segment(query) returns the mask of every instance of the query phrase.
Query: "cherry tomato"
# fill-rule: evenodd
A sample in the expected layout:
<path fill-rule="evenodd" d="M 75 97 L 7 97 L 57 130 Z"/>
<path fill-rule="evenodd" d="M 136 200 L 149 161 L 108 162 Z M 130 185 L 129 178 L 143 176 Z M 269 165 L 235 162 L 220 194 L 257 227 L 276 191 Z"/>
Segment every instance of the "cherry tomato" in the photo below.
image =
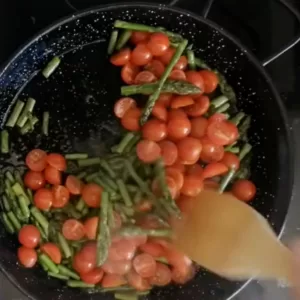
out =
<path fill-rule="evenodd" d="M 202 191 L 203 185 L 202 179 L 199 179 L 199 177 L 194 175 L 185 175 L 184 178 L 184 182 L 182 187 L 180 191 L 182 194 L 187 196 L 194 197 L 196 196 Z"/>
<path fill-rule="evenodd" d="M 90 207 L 91 207 L 95 208 L 100 207 L 101 202 L 101 198 L 103 189 L 99 185 L 92 183 L 85 185 L 82 191 L 82 197 L 86 204 Z"/>
<path fill-rule="evenodd" d="M 186 112 L 188 116 L 195 117 L 199 117 L 205 114 L 208 110 L 210 105 L 210 101 L 208 97 L 203 95 L 202 96 L 195 98 L 195 103 L 192 105 L 185 108 L 185 112 Z"/>
<path fill-rule="evenodd" d="M 185 114 L 184 110 L 179 108 L 180 109 L 171 109 L 169 112 L 168 116 L 168 120 L 175 119 L 180 119 L 185 118 L 187 119 L 188 117 L 186 113 Z"/>
<path fill-rule="evenodd" d="M 124 276 L 115 274 L 105 274 L 102 280 L 101 285 L 104 288 L 115 288 L 126 284 L 127 282 Z"/>
<path fill-rule="evenodd" d="M 223 121 L 227 119 L 226 115 L 222 113 L 216 113 L 212 115 L 208 120 L 208 124 L 214 123 L 215 122 L 219 122 Z"/>
<path fill-rule="evenodd" d="M 155 242 L 149 241 L 148 242 L 144 244 L 139 247 L 140 251 L 141 251 L 152 256 L 153 257 L 162 257 L 164 254 L 164 248 L 159 244 Z"/>
<path fill-rule="evenodd" d="M 135 65 L 140 66 L 144 66 L 150 62 L 152 58 L 152 56 L 151 52 L 146 45 L 147 44 L 140 43 L 142 44 L 138 44 L 134 49 L 131 54 L 131 62 Z"/>
<path fill-rule="evenodd" d="M 163 33 L 157 32 L 158 33 L 153 33 L 150 37 L 149 42 L 148 40 L 147 46 L 151 52 L 153 56 L 161 56 L 165 54 L 168 49 L 170 45 L 169 39 L 168 36 Z"/>
<path fill-rule="evenodd" d="M 134 83 L 139 85 L 140 84 L 151 83 L 157 81 L 157 79 L 155 75 L 152 72 L 148 71 L 141 71 L 141 72 L 137 74 L 135 78 Z"/>
<path fill-rule="evenodd" d="M 158 143 L 160 147 L 161 151 L 161 155 L 165 165 L 168 166 L 169 166 L 173 165 L 176 161 L 178 157 L 178 151 L 177 147 L 173 142 L 166 140 L 165 140 Z"/>
<path fill-rule="evenodd" d="M 189 121 L 191 121 L 191 129 L 190 136 L 196 138 L 201 138 L 205 136 L 208 123 L 207 119 L 203 117 L 195 117 L 197 118 L 193 118 Z"/>
<path fill-rule="evenodd" d="M 25 160 L 26 164 L 30 170 L 38 172 L 40 172 L 44 170 L 46 166 L 47 162 L 47 154 L 45 151 L 38 149 L 34 149 L 28 153 Z"/>
<path fill-rule="evenodd" d="M 199 71 L 199 73 L 202 77 L 204 81 L 204 88 L 205 86 L 204 92 L 208 94 L 213 92 L 217 88 L 219 81 L 218 77 L 215 72 L 208 70 L 201 70 L 203 71 Z"/>
<path fill-rule="evenodd" d="M 149 279 L 151 285 L 158 286 L 164 286 L 168 285 L 171 281 L 172 279 L 172 275 L 171 271 L 168 266 L 167 266 L 164 264 L 158 262 L 156 265 L 156 271 L 154 277 L 151 277 L 150 280 Z"/>
<path fill-rule="evenodd" d="M 31 171 L 29 170 L 25 175 L 24 180 L 25 186 L 31 189 L 32 190 L 37 190 L 40 188 L 44 187 L 45 183 L 45 179 L 42 173 L 43 172 L 39 172 Z"/>
<path fill-rule="evenodd" d="M 172 280 L 176 283 L 182 285 L 186 283 L 192 279 L 195 275 L 195 269 L 191 264 L 187 269 L 186 271 L 185 269 L 183 270 L 181 269 L 176 267 L 172 269 Z"/>
<path fill-rule="evenodd" d="M 113 242 L 109 250 L 109 257 L 108 255 L 109 260 L 114 261 L 127 260 L 131 260 L 134 256 L 137 248 L 134 241 L 131 239 L 129 239 L 122 238 L 117 241 Z"/>
<path fill-rule="evenodd" d="M 203 169 L 199 164 L 195 164 L 193 165 L 188 165 L 186 168 L 186 173 L 187 175 L 191 175 L 196 177 L 200 179 L 202 179 Z"/>
<path fill-rule="evenodd" d="M 52 243 L 44 243 L 40 248 L 41 251 L 49 256 L 54 263 L 59 264 L 61 263 L 62 257 L 61 251 L 59 247 L 56 244 Z"/>
<path fill-rule="evenodd" d="M 132 270 L 131 270 L 127 276 L 128 283 L 134 288 L 139 291 L 146 291 L 150 289 L 151 287 L 148 281 L 140 276 L 136 271 Z"/>
<path fill-rule="evenodd" d="M 65 182 L 66 187 L 69 191 L 71 194 L 76 195 L 80 195 L 83 188 L 83 184 L 82 181 L 75 176 L 71 175 L 69 175 L 66 180 L 66 184 Z"/>
<path fill-rule="evenodd" d="M 37 190 L 35 194 L 34 195 L 34 205 L 38 208 L 42 210 L 47 210 L 51 208 L 54 199 L 53 194 L 51 190 L 44 188 L 40 188 L 42 189 Z"/>
<path fill-rule="evenodd" d="M 132 266 L 132 262 L 129 260 L 124 260 L 114 261 L 106 260 L 106 262 L 102 265 L 102 269 L 103 269 L 105 273 L 110 274 L 124 275 L 128 273 L 130 270 Z"/>
<path fill-rule="evenodd" d="M 181 160 L 177 160 L 176 162 L 175 160 L 175 163 L 171 165 L 171 167 L 176 169 L 180 171 L 182 173 L 184 173 L 186 168 L 186 166 L 179 161 Z"/>
<path fill-rule="evenodd" d="M 205 90 L 205 86 L 204 81 L 200 73 L 199 72 L 190 70 L 186 72 L 186 80 L 196 86 L 201 90 L 200 94 L 202 94 Z"/>
<path fill-rule="evenodd" d="M 175 109 L 192 105 L 194 104 L 194 100 L 189 96 L 180 96 L 180 95 L 173 98 L 171 104 L 171 108 Z"/>
<path fill-rule="evenodd" d="M 82 248 L 80 252 L 81 255 L 83 260 L 87 261 L 88 259 L 92 264 L 96 264 L 97 251 L 97 246 L 96 242 L 90 242 L 86 244 L 82 247 Z"/>
<path fill-rule="evenodd" d="M 61 185 L 56 185 L 52 187 L 53 198 L 52 205 L 55 208 L 63 208 L 69 202 L 70 196 L 69 190 L 65 187 Z"/>
<path fill-rule="evenodd" d="M 139 212 L 148 212 L 152 210 L 153 206 L 152 202 L 150 200 L 144 199 L 145 200 L 141 200 L 138 204 L 135 205 L 135 209 Z"/>
<path fill-rule="evenodd" d="M 215 163 L 211 163 L 205 166 L 204 170 L 202 175 L 204 179 L 206 178 L 210 178 L 221 175 L 226 174 L 224 173 L 228 172 L 228 168 L 225 164 L 218 162 L 213 162 Z"/>
<path fill-rule="evenodd" d="M 115 103 L 114 108 L 114 113 L 116 117 L 121 118 L 122 118 L 129 109 L 132 108 L 136 107 L 136 101 L 132 98 L 128 97 L 125 97 L 121 98 Z"/>
<path fill-rule="evenodd" d="M 189 119 L 185 118 L 172 118 L 168 121 L 167 126 L 168 137 L 172 140 L 179 140 L 189 135 L 189 134 L 191 130 L 191 124 Z"/>
<path fill-rule="evenodd" d="M 45 168 L 44 172 L 45 178 L 48 183 L 55 185 L 59 185 L 61 184 L 62 176 L 61 172 L 55 168 L 49 165 Z"/>
<path fill-rule="evenodd" d="M 125 114 L 121 120 L 121 123 L 124 128 L 130 131 L 139 131 L 140 129 L 140 124 L 141 110 L 138 108 L 130 108 Z"/>
<path fill-rule="evenodd" d="M 240 179 L 233 184 L 232 191 L 233 195 L 240 200 L 244 201 L 248 201 L 252 200 L 255 196 L 256 192 L 256 187 L 251 181 L 243 179 Z"/>
<path fill-rule="evenodd" d="M 175 53 L 175 49 L 173 48 L 168 48 L 165 53 L 161 56 L 159 58 L 162 63 L 166 66 L 169 65 L 170 62 Z"/>
<path fill-rule="evenodd" d="M 177 143 L 178 153 L 179 159 L 183 160 L 184 161 L 196 161 L 200 158 L 200 154 L 202 150 L 202 145 L 199 139 L 198 139 L 191 137 L 186 137 L 182 139 Z"/>
<path fill-rule="evenodd" d="M 78 252 L 78 253 L 74 255 L 73 264 L 72 264 L 75 271 L 82 275 L 82 274 L 86 274 L 90 272 L 94 269 L 96 265 L 96 261 L 91 260 L 93 259 L 88 259 L 88 258 L 84 256 L 82 252 Z"/>
<path fill-rule="evenodd" d="M 20 243 L 21 244 L 26 247 L 29 248 L 35 248 L 39 244 L 40 240 L 41 237 L 40 232 L 34 225 L 24 225 L 21 229 L 18 234 L 18 239 Z"/>
<path fill-rule="evenodd" d="M 157 142 L 163 140 L 167 135 L 167 127 L 165 123 L 161 121 L 154 119 L 153 119 L 146 122 L 142 129 L 142 134 L 144 139 Z"/>
<path fill-rule="evenodd" d="M 176 249 L 172 244 L 168 243 L 164 243 L 165 253 L 165 257 L 170 265 L 181 270 L 183 274 L 184 273 L 188 273 L 190 270 L 191 265 L 192 267 L 192 263 L 191 259 L 181 252 Z"/>
<path fill-rule="evenodd" d="M 67 167 L 67 163 L 66 160 L 63 155 L 56 153 L 49 153 L 47 157 L 47 163 L 51 166 L 60 171 L 65 171 Z"/>
<path fill-rule="evenodd" d="M 167 167 L 165 170 L 165 173 L 167 177 L 170 177 L 175 181 L 177 190 L 180 190 L 182 188 L 184 181 L 184 177 L 182 173 L 182 172 L 175 168 L 171 167 Z"/>
<path fill-rule="evenodd" d="M 166 107 L 162 104 L 160 103 L 156 103 L 153 108 L 152 113 L 153 116 L 157 118 L 157 119 L 165 122 L 166 120 L 167 122 L 168 113 Z"/>
<path fill-rule="evenodd" d="M 181 56 L 176 64 L 175 63 L 174 69 L 185 70 L 187 66 L 188 62 L 187 58 L 185 57 L 187 56 Z"/>
<path fill-rule="evenodd" d="M 83 238 L 85 234 L 85 229 L 83 224 L 79 221 L 75 219 L 68 219 L 70 220 L 66 220 L 63 224 L 62 231 L 63 235 L 67 240 L 71 240 L 75 241 L 79 240 Z"/>
<path fill-rule="evenodd" d="M 225 152 L 223 157 L 221 161 L 224 164 L 229 168 L 231 169 L 235 169 L 235 170 L 239 169 L 240 164 L 240 160 L 238 156 L 230 152 Z"/>
<path fill-rule="evenodd" d="M 156 142 L 148 140 L 142 140 L 140 141 L 139 141 L 136 147 L 137 155 L 141 161 L 142 161 L 146 163 L 151 163 L 155 161 L 159 158 L 161 154 L 161 150 L 159 146 Z"/>
<path fill-rule="evenodd" d="M 169 79 L 173 80 L 186 81 L 186 76 L 184 71 L 177 69 L 173 69 L 175 70 L 172 70 L 169 76 Z"/>
<path fill-rule="evenodd" d="M 209 138 L 205 137 L 204 136 L 201 140 L 202 146 L 202 151 L 200 155 L 200 159 L 204 162 L 208 163 L 212 162 L 216 162 L 221 161 L 224 155 L 224 150 L 223 146 L 219 146 L 214 144 Z"/>
<path fill-rule="evenodd" d="M 34 267 L 37 261 L 37 252 L 33 249 L 22 246 L 18 248 L 18 259 L 22 266 L 26 268 L 30 268 Z"/>
<path fill-rule="evenodd" d="M 100 268 L 96 268 L 91 271 L 87 273 L 81 275 L 81 280 L 86 283 L 91 284 L 96 284 L 100 282 L 103 277 L 104 273 L 102 269 Z"/>
<path fill-rule="evenodd" d="M 84 222 L 84 227 L 85 235 L 88 239 L 93 240 L 97 239 L 96 238 L 98 225 L 99 221 L 99 217 L 95 216 L 88 219 Z"/>
<path fill-rule="evenodd" d="M 134 83 L 134 80 L 136 76 L 139 72 L 139 67 L 136 66 L 130 62 L 129 62 L 123 66 L 121 72 L 121 77 L 124 82 L 129 85 Z"/>
<path fill-rule="evenodd" d="M 140 254 L 135 257 L 133 261 L 133 266 L 135 270 L 140 276 L 144 278 L 148 278 L 153 276 L 155 275 L 156 267 L 156 262 L 154 258 L 150 255 L 145 253 L 144 254 Z"/>
<path fill-rule="evenodd" d="M 130 38 L 131 42 L 136 45 L 141 43 L 143 42 L 147 42 L 150 37 L 150 33 L 141 31 L 133 31 Z"/>
<path fill-rule="evenodd" d="M 110 61 L 113 65 L 118 66 L 123 66 L 127 63 L 128 63 L 131 57 L 131 50 L 128 48 L 124 48 L 117 53 L 111 56 Z"/>
<path fill-rule="evenodd" d="M 165 67 L 161 61 L 157 60 L 153 59 L 155 60 L 150 61 L 145 67 L 146 70 L 151 72 L 158 78 L 160 78 L 164 72 L 165 71 Z"/>
<path fill-rule="evenodd" d="M 165 107 L 169 107 L 169 106 L 171 102 L 171 98 L 172 100 L 173 95 L 169 93 L 161 93 L 159 97 L 156 102 L 157 103 L 161 104 Z"/>
<path fill-rule="evenodd" d="M 210 140 L 217 145 L 228 145 L 234 143 L 237 139 L 239 135 L 238 130 L 236 125 L 229 121 L 223 121 L 219 122 L 214 122 L 208 125 L 207 131 L 207 135 Z"/>

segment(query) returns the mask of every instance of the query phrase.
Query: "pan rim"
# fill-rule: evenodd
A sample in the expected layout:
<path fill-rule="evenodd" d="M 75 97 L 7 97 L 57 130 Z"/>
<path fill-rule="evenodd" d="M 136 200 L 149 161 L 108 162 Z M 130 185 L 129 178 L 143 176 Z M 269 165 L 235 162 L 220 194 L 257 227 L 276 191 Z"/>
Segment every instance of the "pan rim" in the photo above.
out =
<path fill-rule="evenodd" d="M 276 87 L 267 71 L 253 53 L 236 37 L 216 23 L 192 12 L 188 10 L 170 6 L 169 5 L 146 2 L 128 2 L 124 1 L 119 3 L 94 6 L 68 15 L 64 17 L 60 18 L 44 28 L 40 30 L 31 38 L 26 41 L 16 50 L 9 57 L 0 67 L 0 79 L 6 71 L 21 54 L 41 37 L 47 34 L 53 30 L 69 22 L 88 15 L 111 9 L 134 7 L 142 7 L 152 9 L 166 9 L 173 12 L 186 15 L 196 20 L 208 25 L 213 29 L 219 32 L 234 43 L 238 48 L 242 50 L 249 60 L 263 76 L 267 83 L 280 111 L 284 126 L 284 132 L 286 137 L 289 162 L 290 167 L 287 174 L 289 187 L 288 196 L 288 203 L 282 224 L 277 236 L 280 239 L 284 231 L 287 220 L 289 207 L 294 193 L 294 174 L 295 168 L 293 163 L 295 160 L 294 151 L 292 145 L 293 140 L 287 115 L 287 112 L 282 100 Z M 6 271 L 1 262 L 0 264 L 0 270 L 18 290 L 31 300 L 39 300 L 20 285 L 10 273 Z M 226 300 L 232 299 L 242 291 L 253 279 L 253 277 L 247 281 L 230 296 Z"/>

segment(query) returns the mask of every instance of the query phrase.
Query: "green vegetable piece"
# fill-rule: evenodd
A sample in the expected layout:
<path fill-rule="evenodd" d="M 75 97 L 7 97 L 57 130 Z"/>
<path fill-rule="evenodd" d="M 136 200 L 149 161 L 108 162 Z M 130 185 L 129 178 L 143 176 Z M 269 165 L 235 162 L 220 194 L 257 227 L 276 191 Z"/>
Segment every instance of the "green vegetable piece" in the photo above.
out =
<path fill-rule="evenodd" d="M 29 113 L 30 114 L 32 114 L 33 110 L 34 107 L 36 102 L 35 99 L 31 98 L 28 98 L 28 99 L 22 112 L 19 117 L 17 121 L 17 126 L 21 128 L 23 128 L 25 124 L 28 120 Z M 29 127 L 31 127 L 30 124 Z M 29 129 L 30 131 L 30 128 Z"/>
<path fill-rule="evenodd" d="M 68 280 L 70 281 L 67 281 L 67 285 L 70 287 L 75 288 L 93 288 L 96 286 L 93 284 L 88 284 L 81 281 L 72 280 Z"/>
<path fill-rule="evenodd" d="M 125 184 L 122 179 L 118 179 L 116 182 L 119 189 L 119 191 L 123 199 L 126 206 L 131 207 L 132 205 L 132 201 Z"/>
<path fill-rule="evenodd" d="M 86 159 L 88 158 L 88 154 L 86 153 L 69 153 L 71 154 L 66 154 L 65 157 L 67 160 L 79 160 Z"/>
<path fill-rule="evenodd" d="M 191 50 L 187 50 L 187 53 L 188 63 L 191 70 L 195 70 L 196 69 L 195 56 L 193 51 Z"/>
<path fill-rule="evenodd" d="M 1 153 L 5 154 L 9 153 L 9 134 L 7 130 L 2 130 L 1 133 Z"/>
<path fill-rule="evenodd" d="M 76 280 L 80 280 L 80 276 L 76 273 L 68 268 L 62 265 L 58 265 L 59 274 L 63 275 L 64 276 L 69 277 Z"/>
<path fill-rule="evenodd" d="M 24 135 L 33 130 L 33 128 L 38 121 L 39 121 L 37 117 L 35 116 L 34 115 L 31 119 L 26 122 L 26 123 L 20 130 L 21 135 Z"/>
<path fill-rule="evenodd" d="M 108 53 L 110 56 L 113 52 L 114 51 L 118 36 L 118 30 L 114 30 L 111 35 L 110 38 L 107 53 L 108 51 Z"/>
<path fill-rule="evenodd" d="M 69 280 L 69 277 L 59 274 L 57 274 L 52 272 L 48 272 L 48 276 L 58 279 L 66 281 Z"/>
<path fill-rule="evenodd" d="M 17 101 L 14 107 L 12 112 L 9 117 L 6 123 L 6 126 L 9 127 L 13 128 L 15 125 L 18 119 L 25 104 L 23 101 L 17 100 Z"/>
<path fill-rule="evenodd" d="M 72 253 L 69 245 L 67 241 L 61 233 L 58 233 L 57 235 L 58 241 L 63 253 L 65 258 L 70 258 L 72 255 Z"/>
<path fill-rule="evenodd" d="M 39 209 L 35 207 L 31 207 L 30 211 L 34 218 L 41 226 L 47 235 L 48 235 L 49 224 L 47 219 L 45 217 L 40 211 Z"/>
<path fill-rule="evenodd" d="M 18 231 L 22 228 L 20 227 L 22 227 L 18 219 L 14 213 L 14 212 L 11 211 L 7 213 L 7 216 L 11 223 L 17 232 Z"/>
<path fill-rule="evenodd" d="M 96 158 L 91 158 L 81 159 L 77 161 L 79 167 L 85 167 L 97 165 L 100 165 L 101 159 L 98 157 L 94 157 Z"/>
<path fill-rule="evenodd" d="M 19 207 L 20 207 L 22 214 L 24 217 L 24 218 L 28 219 L 30 215 L 30 213 L 27 202 L 26 198 L 22 195 L 21 195 L 19 196 L 18 197 Z"/>
<path fill-rule="evenodd" d="M 42 133 L 46 136 L 50 135 L 49 134 L 49 119 L 50 115 L 48 111 L 45 111 L 43 114 L 42 129 Z"/>
<path fill-rule="evenodd" d="M 20 196 L 24 197 L 25 202 L 27 206 L 30 205 L 31 202 L 27 195 L 25 191 L 19 182 L 16 182 L 12 187 L 12 189 L 14 193 L 18 198 Z"/>
<path fill-rule="evenodd" d="M 121 34 L 118 41 L 117 42 L 116 46 L 116 50 L 119 50 L 123 48 L 129 40 L 132 34 L 132 31 L 128 30 L 124 30 Z"/>
<path fill-rule="evenodd" d="M 48 79 L 53 73 L 57 68 L 59 65 L 61 61 L 59 57 L 57 56 L 53 57 L 52 59 L 43 70 L 42 73 L 45 78 Z"/>
<path fill-rule="evenodd" d="M 9 183 L 13 184 L 15 182 L 15 178 L 14 177 L 10 171 L 6 171 L 5 173 L 5 177 L 8 179 Z M 9 185 L 10 187 L 10 184 Z"/>
<path fill-rule="evenodd" d="M 1 218 L 3 225 L 4 225 L 6 230 L 11 234 L 13 234 L 15 231 L 14 225 L 9 219 L 7 215 L 8 214 L 2 213 L 1 214 Z"/>
<path fill-rule="evenodd" d="M 43 262 L 47 267 L 50 272 L 57 274 L 59 273 L 59 270 L 56 264 L 51 260 L 49 256 L 43 253 L 39 255 L 39 260 Z"/>
<path fill-rule="evenodd" d="M 146 235 L 152 237 L 168 237 L 168 238 L 172 236 L 172 230 L 170 229 L 144 229 L 140 227 L 136 226 L 125 226 L 117 232 L 120 236 L 129 237 L 130 237 Z"/>

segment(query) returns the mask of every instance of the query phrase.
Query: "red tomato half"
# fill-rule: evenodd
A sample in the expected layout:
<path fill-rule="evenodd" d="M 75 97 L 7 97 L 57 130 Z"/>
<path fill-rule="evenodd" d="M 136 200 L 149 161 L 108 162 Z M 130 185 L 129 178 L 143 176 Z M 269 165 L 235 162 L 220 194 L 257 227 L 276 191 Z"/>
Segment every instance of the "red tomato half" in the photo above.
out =
<path fill-rule="evenodd" d="M 155 75 L 152 72 L 148 71 L 141 71 L 141 72 L 137 74 L 134 81 L 137 85 L 141 84 L 150 83 L 157 81 L 157 79 Z"/>
<path fill-rule="evenodd" d="M 140 109 L 135 107 L 136 108 L 130 108 L 124 115 L 121 120 L 121 123 L 124 128 L 130 131 L 139 131 L 140 129 L 140 118 L 142 113 Z"/>
<path fill-rule="evenodd" d="M 22 246 L 23 247 L 18 248 L 18 259 L 21 265 L 26 268 L 30 268 L 34 267 L 37 261 L 37 252 L 33 249 Z"/>
<path fill-rule="evenodd" d="M 124 238 L 114 242 L 113 242 L 109 250 L 109 257 L 108 255 L 109 260 L 114 261 L 126 260 L 130 260 L 134 257 L 137 247 L 134 240 L 130 239 L 126 239 Z"/>
<path fill-rule="evenodd" d="M 133 31 L 131 36 L 130 39 L 132 43 L 136 45 L 143 42 L 147 42 L 150 37 L 150 33 L 142 31 Z"/>
<path fill-rule="evenodd" d="M 136 76 L 139 72 L 139 67 L 136 66 L 130 62 L 127 62 L 122 68 L 121 73 L 121 77 L 122 79 L 125 83 L 130 85 L 134 83 L 134 80 Z"/>
<path fill-rule="evenodd" d="M 45 151 L 38 149 L 34 149 L 28 153 L 25 160 L 26 164 L 30 170 L 38 172 L 40 172 L 44 170 L 46 166 L 47 162 L 47 154 Z"/>
<path fill-rule="evenodd" d="M 158 120 L 163 121 L 167 121 L 168 113 L 167 109 L 166 108 L 163 104 L 157 102 L 154 106 L 152 111 L 152 115 L 158 119 Z"/>
<path fill-rule="evenodd" d="M 223 157 L 221 161 L 221 162 L 225 164 L 228 168 L 237 170 L 238 169 L 239 169 L 240 164 L 240 160 L 238 156 L 230 152 L 225 152 Z"/>
<path fill-rule="evenodd" d="M 45 179 L 42 172 L 37 172 L 29 170 L 25 175 L 24 180 L 25 186 L 31 189 L 32 190 L 37 190 L 40 188 L 44 187 L 45 183 Z"/>
<path fill-rule="evenodd" d="M 199 139 L 198 139 L 191 137 L 186 137 L 182 139 L 177 143 L 178 153 L 179 159 L 183 161 L 197 161 L 199 160 L 202 149 L 202 145 Z"/>
<path fill-rule="evenodd" d="M 168 138 L 172 140 L 179 140 L 189 135 L 189 134 L 191 130 L 191 123 L 189 119 L 185 118 L 170 118 L 167 124 Z"/>
<path fill-rule="evenodd" d="M 88 239 L 93 240 L 97 239 L 96 238 L 98 225 L 99 221 L 99 217 L 95 216 L 96 217 L 92 217 L 86 220 L 85 219 L 84 225 L 85 235 Z"/>
<path fill-rule="evenodd" d="M 61 181 L 62 175 L 60 171 L 50 165 L 49 165 L 45 168 L 44 172 L 45 178 L 48 183 L 55 185 L 60 185 L 61 183 Z"/>
<path fill-rule="evenodd" d="M 210 105 L 210 101 L 208 97 L 204 95 L 201 96 L 194 99 L 195 103 L 192 105 L 185 108 L 185 112 L 188 113 L 186 114 L 192 117 L 199 117 L 205 114 L 208 110 Z"/>
<path fill-rule="evenodd" d="M 69 191 L 71 194 L 76 195 L 80 195 L 82 191 L 83 187 L 83 185 L 82 181 L 75 176 L 71 175 L 69 175 L 66 180 L 66 184 L 65 182 L 66 187 Z"/>
<path fill-rule="evenodd" d="M 91 284 L 96 284 L 100 282 L 103 277 L 104 273 L 102 269 L 100 268 L 96 268 L 91 271 L 87 273 L 81 275 L 81 280 L 86 283 Z"/>
<path fill-rule="evenodd" d="M 150 38 L 147 44 L 147 47 L 151 52 L 153 56 L 161 56 L 165 54 L 168 49 L 170 45 L 170 44 L 168 36 L 163 33 L 157 32 L 158 33 L 153 33 L 150 37 Z"/>
<path fill-rule="evenodd" d="M 40 236 L 40 232 L 35 225 L 24 225 L 19 232 L 18 235 L 19 243 L 28 248 L 35 248 L 39 244 L 41 235 Z"/>
<path fill-rule="evenodd" d="M 209 178 L 211 178 L 217 176 L 222 175 L 228 172 L 228 168 L 225 164 L 218 162 L 214 162 L 216 163 L 211 163 L 205 166 L 204 170 L 202 175 L 204 179 Z"/>
<path fill-rule="evenodd" d="M 170 141 L 166 140 L 165 140 L 158 143 L 160 147 L 161 151 L 161 155 L 165 165 L 168 166 L 169 166 L 173 165 L 176 161 L 178 157 L 178 150 L 176 144 Z"/>
<path fill-rule="evenodd" d="M 95 208 L 100 207 L 101 202 L 101 198 L 103 189 L 99 185 L 92 183 L 85 185 L 82 191 L 82 197 L 86 204 L 90 207 L 91 207 Z"/>
<path fill-rule="evenodd" d="M 205 136 L 208 124 L 208 122 L 206 118 L 202 117 L 195 117 L 197 118 L 193 118 L 189 121 L 191 121 L 191 129 L 190 136 L 196 138 L 201 138 Z"/>
<path fill-rule="evenodd" d="M 131 57 L 131 50 L 128 48 L 124 48 L 117 53 L 111 56 L 110 61 L 113 65 L 118 66 L 123 66 L 127 63 L 128 63 Z"/>
<path fill-rule="evenodd" d="M 65 157 L 63 155 L 56 153 L 49 153 L 47 157 L 47 163 L 51 166 L 60 171 L 65 171 L 67 167 L 67 163 Z"/>
<path fill-rule="evenodd" d="M 65 238 L 68 240 L 76 241 L 81 239 L 84 237 L 85 233 L 84 227 L 82 223 L 79 221 L 75 219 L 69 219 L 63 223 L 62 232 Z"/>
<path fill-rule="evenodd" d="M 172 274 L 170 268 L 164 264 L 160 263 L 157 263 L 154 277 L 150 278 L 150 284 L 154 285 L 155 286 L 165 286 L 169 284 L 171 282 L 172 278 Z"/>
<path fill-rule="evenodd" d="M 148 241 L 148 242 L 140 246 L 139 249 L 143 252 L 148 254 L 154 257 L 162 257 L 164 254 L 164 248 L 159 244 L 154 242 Z"/>
<path fill-rule="evenodd" d="M 202 179 L 199 179 L 198 176 L 190 175 L 185 175 L 184 178 L 184 182 L 182 187 L 180 191 L 182 194 L 190 197 L 194 197 L 198 195 L 202 190 L 203 188 L 203 183 Z"/>
<path fill-rule="evenodd" d="M 217 88 L 219 81 L 218 77 L 215 72 L 208 70 L 201 70 L 203 71 L 199 71 L 199 73 L 202 77 L 204 81 L 204 92 L 208 94 L 213 92 Z"/>
<path fill-rule="evenodd" d="M 164 72 L 165 71 L 165 67 L 161 61 L 157 60 L 153 59 L 155 60 L 150 61 L 145 67 L 146 70 L 151 72 L 158 78 L 160 78 Z"/>
<path fill-rule="evenodd" d="M 59 264 L 61 263 L 62 257 L 61 251 L 59 247 L 56 244 L 52 243 L 44 243 L 40 248 L 41 251 L 49 256 L 54 263 Z"/>
<path fill-rule="evenodd" d="M 52 206 L 56 208 L 62 208 L 67 205 L 68 201 L 69 203 L 70 195 L 69 190 L 65 187 L 61 185 L 56 185 L 52 187 L 53 199 Z"/>
<path fill-rule="evenodd" d="M 142 44 L 138 44 L 133 50 L 131 54 L 131 58 L 130 59 L 133 64 L 139 66 L 144 66 L 148 64 L 151 60 L 152 58 L 152 54 L 151 52 L 146 45 L 147 44 L 140 43 Z"/>
<path fill-rule="evenodd" d="M 171 108 L 175 109 L 184 107 L 189 106 L 194 104 L 194 101 L 192 97 L 188 96 L 180 96 L 180 95 L 173 98 L 171 104 Z"/>
<path fill-rule="evenodd" d="M 132 262 L 130 260 L 126 260 L 112 261 L 108 260 L 102 265 L 102 269 L 103 269 L 105 273 L 110 274 L 123 275 L 127 274 L 130 270 L 132 266 Z"/>
<path fill-rule="evenodd" d="M 201 140 L 202 146 L 202 151 L 200 155 L 200 159 L 204 162 L 209 163 L 213 162 L 217 162 L 221 160 L 223 158 L 224 154 L 224 150 L 223 146 L 220 146 L 213 143 L 209 138 L 205 137 L 204 136 Z"/>
<path fill-rule="evenodd" d="M 161 121 L 155 119 L 151 119 L 145 123 L 142 129 L 143 138 L 147 140 L 158 142 L 166 138 L 167 134 L 167 127 L 165 123 Z"/>
<path fill-rule="evenodd" d="M 125 285 L 127 282 L 124 276 L 115 274 L 105 274 L 102 280 L 101 285 L 104 288 L 116 288 L 120 286 Z"/>
<path fill-rule="evenodd" d="M 115 103 L 114 108 L 114 113 L 116 117 L 121 118 L 122 118 L 129 109 L 133 107 L 136 107 L 136 101 L 132 98 L 128 97 L 125 97 L 121 98 Z"/>
<path fill-rule="evenodd" d="M 204 81 L 202 77 L 199 72 L 190 70 L 186 72 L 186 77 L 187 81 L 193 84 L 198 87 L 201 91 L 200 94 L 202 94 L 205 90 L 205 86 Z"/>
<path fill-rule="evenodd" d="M 51 208 L 54 199 L 53 194 L 51 190 L 44 188 L 40 188 L 42 189 L 37 190 L 35 194 L 34 195 L 34 205 L 38 208 L 42 210 L 47 210 Z"/>
<path fill-rule="evenodd" d="M 137 144 L 136 149 L 138 158 L 142 161 L 146 163 L 151 163 L 155 161 L 159 158 L 161 154 L 161 150 L 159 146 L 156 142 L 148 140 L 142 140 Z"/>

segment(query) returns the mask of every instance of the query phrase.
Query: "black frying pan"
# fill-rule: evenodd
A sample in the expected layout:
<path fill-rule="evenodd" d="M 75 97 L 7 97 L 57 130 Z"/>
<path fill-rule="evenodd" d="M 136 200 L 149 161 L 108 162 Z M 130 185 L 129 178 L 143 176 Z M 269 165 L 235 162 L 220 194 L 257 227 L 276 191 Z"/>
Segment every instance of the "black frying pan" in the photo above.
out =
<path fill-rule="evenodd" d="M 0 81 L 0 119 L 2 125 L 10 106 L 17 97 L 23 99 L 30 96 L 37 100 L 36 110 L 39 116 L 46 110 L 50 110 L 50 136 L 46 138 L 40 134 L 39 129 L 25 137 L 14 136 L 11 156 L 2 156 L 0 162 L 2 171 L 11 166 L 21 165 L 26 152 L 37 147 L 50 151 L 66 152 L 89 151 L 91 155 L 99 155 L 111 146 L 119 137 L 119 125 L 112 113 L 113 102 L 119 97 L 120 76 L 119 71 L 110 65 L 106 55 L 107 40 L 110 35 L 114 20 L 119 19 L 153 25 L 158 25 L 183 35 L 195 46 L 197 55 L 224 74 L 237 93 L 239 108 L 252 116 L 252 126 L 250 132 L 250 139 L 254 147 L 252 178 L 258 187 L 258 194 L 253 204 L 257 210 L 269 219 L 278 234 L 283 226 L 291 196 L 293 181 L 293 163 L 290 138 L 284 108 L 277 92 L 270 78 L 257 60 L 237 40 L 213 23 L 187 12 L 172 8 L 147 4 L 121 4 L 96 8 L 68 17 L 48 28 L 33 39 L 15 55 L 1 72 Z M 48 279 L 41 269 L 25 270 L 16 265 L 17 240 L 6 234 L 3 228 L 0 228 L 0 268 L 29 298 L 46 300 L 55 299 L 109 299 L 110 295 L 87 295 L 80 291 L 66 288 L 58 281 Z M 194 280 L 182 287 L 175 286 L 155 290 L 149 298 L 172 299 L 225 299 L 237 291 L 243 284 L 226 281 L 202 270 Z M 49 80 L 45 80 L 38 72 L 54 54 L 62 56 L 62 63 Z"/>

